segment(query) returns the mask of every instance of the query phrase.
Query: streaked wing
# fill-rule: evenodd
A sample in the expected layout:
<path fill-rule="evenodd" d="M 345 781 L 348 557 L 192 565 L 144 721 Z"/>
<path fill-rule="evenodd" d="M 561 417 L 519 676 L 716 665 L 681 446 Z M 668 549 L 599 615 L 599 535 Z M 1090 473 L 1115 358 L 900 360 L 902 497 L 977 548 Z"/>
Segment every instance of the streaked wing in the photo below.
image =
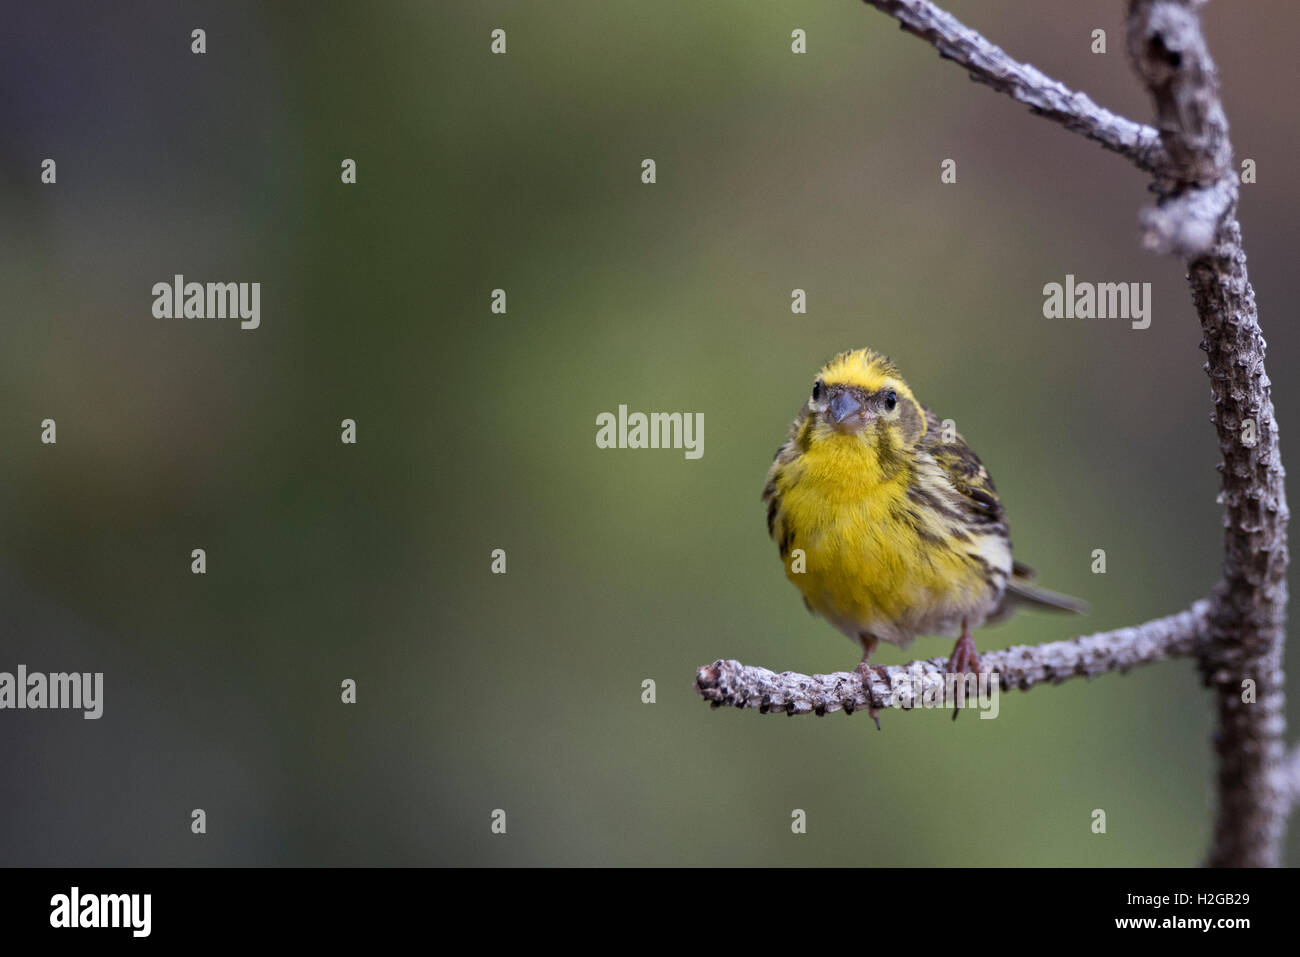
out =
<path fill-rule="evenodd" d="M 963 498 L 976 520 L 998 523 L 1003 522 L 1004 512 L 990 475 L 979 459 L 960 435 L 954 431 L 945 437 L 942 421 L 929 409 L 924 409 L 928 429 L 920 444 L 920 450 L 928 454 L 939 467 L 952 486 Z"/>

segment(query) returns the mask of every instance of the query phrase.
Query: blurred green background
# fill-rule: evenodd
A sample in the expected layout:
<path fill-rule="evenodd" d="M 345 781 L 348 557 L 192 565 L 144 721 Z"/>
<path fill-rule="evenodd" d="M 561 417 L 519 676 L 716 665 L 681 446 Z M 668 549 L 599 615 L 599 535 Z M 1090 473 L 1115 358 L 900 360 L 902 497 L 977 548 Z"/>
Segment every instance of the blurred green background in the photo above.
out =
<path fill-rule="evenodd" d="M 821 362 L 840 349 L 868 345 L 892 355 L 923 402 L 956 422 L 998 481 L 1019 555 L 1049 586 L 1090 600 L 1087 620 L 1027 614 L 976 635 L 985 650 L 1116 627 L 1179 610 L 1213 586 L 1221 560 L 1215 441 L 1197 326 L 1179 262 L 1141 252 L 1135 222 L 1148 184 L 1131 166 L 988 91 L 861 2 L 326 3 L 46 3 L 10 10 L 0 53 L 0 449 L 0 669 L 104 671 L 106 715 L 0 713 L 0 861 L 10 864 L 1196 865 L 1211 824 L 1210 701 L 1189 661 L 1004 697 L 998 721 L 951 720 L 940 712 L 815 719 L 708 710 L 691 688 L 696 667 L 720 657 L 804 672 L 852 669 L 857 649 L 803 607 L 768 539 L 759 495 L 767 467 Z M 1295 6 L 1278 0 L 1205 11 L 1238 154 L 1259 164 L 1241 211 L 1286 452 L 1294 454 L 1297 220 Z M 950 7 L 1009 51 L 1136 120 L 1152 115 L 1123 50 L 1121 2 L 953 3 Z M 262 327 L 151 318 L 151 285 L 178 272 L 193 280 L 262 282 Z M 705 455 L 596 449 L 595 416 L 618 407 L 704 413 Z M 1078 279 L 1153 283 L 1153 325 L 1042 318 L 1043 284 Z M 948 653 L 948 639 L 880 652 L 886 664 Z M 342 418 L 357 419 L 359 444 L 339 443 Z M 42 158 L 57 159 L 58 185 L 39 183 Z M 38 442 L 43 418 L 58 420 L 58 445 Z M 358 185 L 340 184 L 342 158 L 357 159 Z M 194 547 L 208 550 L 208 575 L 189 573 Z M 508 54 L 489 54 L 489 32 L 507 30 Z M 942 159 L 957 159 L 958 184 L 939 184 Z M 491 549 L 507 549 L 508 574 L 490 574 Z M 808 315 L 790 314 L 793 288 L 808 290 Z M 208 834 L 190 834 L 190 809 L 207 811 Z M 1093 548 L 1107 549 L 1108 574 L 1089 573 Z M 342 679 L 358 681 L 358 704 L 339 703 Z M 488 311 L 495 287 L 508 291 L 508 315 Z M 1090 53 L 1092 29 L 1107 29 L 1109 53 Z M 807 31 L 808 54 L 791 55 L 792 29 Z M 190 54 L 193 28 L 206 29 L 208 53 Z M 808 812 L 807 834 L 791 834 L 792 809 Z M 489 832 L 495 808 L 507 810 L 508 834 Z M 645 157 L 657 160 L 657 184 L 639 181 Z M 1091 833 L 1092 809 L 1107 811 L 1108 833 Z M 657 682 L 657 704 L 640 702 L 644 679 Z"/>

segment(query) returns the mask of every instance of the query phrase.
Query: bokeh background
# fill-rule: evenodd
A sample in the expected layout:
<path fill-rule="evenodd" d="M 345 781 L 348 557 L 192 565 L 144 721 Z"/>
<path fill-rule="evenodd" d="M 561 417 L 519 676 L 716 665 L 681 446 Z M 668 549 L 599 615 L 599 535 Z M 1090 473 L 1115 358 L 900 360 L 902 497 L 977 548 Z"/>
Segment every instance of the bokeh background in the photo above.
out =
<path fill-rule="evenodd" d="M 1188 661 L 1003 698 L 996 722 L 924 713 L 797 719 L 707 709 L 691 688 L 696 667 L 719 657 L 808 672 L 852 669 L 857 649 L 803 607 L 767 537 L 759 495 L 767 466 L 821 363 L 839 349 L 868 345 L 892 355 L 924 402 L 956 422 L 996 477 L 1020 555 L 1048 585 L 1091 601 L 1087 620 L 1028 614 L 976 636 L 983 649 L 1059 639 L 1169 614 L 1208 592 L 1221 566 L 1216 448 L 1196 323 L 1179 262 L 1141 252 L 1135 223 L 1147 183 L 1131 166 L 992 93 L 856 0 L 753 2 L 55 3 L 8 7 L 0 51 L 0 669 L 104 671 L 106 714 L 0 712 L 0 861 L 7 864 L 1196 865 L 1211 826 L 1210 700 Z M 1275 0 L 1205 10 L 1238 154 L 1259 164 L 1241 211 L 1286 453 L 1295 450 L 1299 202 L 1295 5 Z M 1145 121 L 1152 113 L 1123 53 L 1121 2 L 1003 2 L 952 3 L 951 9 L 1001 45 L 1115 110 Z M 262 282 L 262 326 L 152 319 L 151 285 L 173 277 Z M 1041 287 L 1065 277 L 1153 283 L 1153 325 L 1043 319 Z M 705 413 L 705 455 L 596 449 L 594 417 L 618 407 Z M 886 663 L 948 653 L 950 641 L 923 638 L 909 651 L 881 650 Z M 358 420 L 359 444 L 340 444 L 342 418 Z M 340 184 L 342 158 L 358 160 L 358 185 Z M 43 418 L 58 420 L 57 446 L 38 442 Z M 942 159 L 958 160 L 958 184 L 939 184 Z M 507 549 L 508 574 L 490 574 L 491 549 Z M 39 183 L 43 158 L 57 159 L 58 185 Z M 808 290 L 808 315 L 790 314 L 793 288 Z M 507 289 L 508 315 L 488 311 L 493 288 Z M 208 550 L 207 576 L 189 572 L 194 547 Z M 1107 549 L 1108 574 L 1090 574 L 1092 549 Z M 342 679 L 358 681 L 358 704 L 340 704 Z M 191 809 L 207 811 L 208 834 L 190 834 Z M 1109 53 L 1090 53 L 1090 32 L 1108 30 Z M 488 53 L 495 27 L 507 30 L 508 54 Z M 808 54 L 791 55 L 792 29 L 807 30 Z M 791 834 L 792 809 L 808 812 L 808 834 Z M 640 183 L 644 157 L 658 161 L 658 183 Z M 193 28 L 206 29 L 208 53 L 190 54 Z M 508 834 L 489 832 L 495 808 L 507 810 Z M 1092 809 L 1107 811 L 1108 833 L 1091 833 Z M 657 704 L 641 703 L 644 679 L 657 682 Z"/>

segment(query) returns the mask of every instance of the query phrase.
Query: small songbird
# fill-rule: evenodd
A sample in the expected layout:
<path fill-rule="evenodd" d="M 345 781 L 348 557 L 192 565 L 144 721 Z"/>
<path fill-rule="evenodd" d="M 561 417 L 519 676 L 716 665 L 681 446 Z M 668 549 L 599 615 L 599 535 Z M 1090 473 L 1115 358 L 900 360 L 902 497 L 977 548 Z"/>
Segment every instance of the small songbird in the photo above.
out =
<path fill-rule="evenodd" d="M 905 648 L 917 635 L 957 635 L 947 670 L 955 674 L 979 673 L 979 658 L 969 630 L 1007 617 L 1018 604 L 1080 613 L 1087 609 L 1082 601 L 1034 586 L 1032 570 L 1013 559 L 1004 511 L 987 470 L 957 432 L 918 402 L 894 365 L 885 357 L 865 348 L 836 355 L 818 374 L 812 390 L 770 468 L 763 494 L 770 534 L 778 544 L 788 578 L 800 589 L 807 607 L 861 644 L 863 654 L 858 669 L 865 677 L 870 657 L 880 640 Z"/>

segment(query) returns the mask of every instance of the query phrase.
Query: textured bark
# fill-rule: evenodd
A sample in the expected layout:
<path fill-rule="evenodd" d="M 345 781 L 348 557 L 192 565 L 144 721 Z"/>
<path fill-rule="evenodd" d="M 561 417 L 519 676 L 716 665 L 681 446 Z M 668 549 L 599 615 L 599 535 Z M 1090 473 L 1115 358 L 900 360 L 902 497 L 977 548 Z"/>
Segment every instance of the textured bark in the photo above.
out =
<path fill-rule="evenodd" d="M 761 713 L 816 714 L 872 708 L 915 708 L 915 694 L 943 687 L 946 677 L 946 661 L 932 658 L 902 666 L 873 666 L 869 683 L 856 671 L 811 676 L 790 672 L 779 673 L 731 660 L 720 660 L 697 670 L 696 686 L 699 693 L 716 707 L 757 708 Z M 1111 671 L 1125 672 L 1136 665 L 1200 654 L 1208 638 L 1210 601 L 1203 600 L 1182 612 L 1133 627 L 1035 646 L 1020 646 L 981 654 L 981 671 L 999 674 L 999 690 L 1028 690 L 1042 683 L 1058 684 L 1075 677 L 1089 678 Z"/>
<path fill-rule="evenodd" d="M 1117 116 L 1007 54 L 928 0 L 865 0 L 968 70 L 972 77 L 1028 105 L 1030 109 L 1125 156 L 1153 176 L 1158 205 L 1139 215 L 1146 247 L 1184 257 L 1201 331 L 1220 447 L 1225 552 L 1222 579 L 1211 596 L 1182 613 L 1118 631 L 1062 642 L 983 653 L 984 670 L 999 672 L 1001 687 L 1022 689 L 1195 653 L 1205 682 L 1215 693 L 1217 711 L 1218 809 L 1209 863 L 1216 866 L 1278 866 L 1288 811 L 1300 798 L 1300 748 L 1286 756 L 1283 659 L 1287 597 L 1287 508 L 1270 382 L 1264 370 L 1265 349 L 1236 214 L 1239 189 L 1215 67 L 1202 33 L 1198 11 L 1205 0 L 1130 0 L 1127 28 L 1129 56 L 1156 103 L 1157 129 Z M 697 671 L 697 691 L 713 704 L 794 714 L 891 707 L 896 679 L 916 672 L 929 682 L 943 681 L 943 663 L 935 660 L 894 668 L 876 668 L 866 685 L 857 673 L 805 676 L 720 660 Z M 911 684 L 901 685 L 899 706 L 907 707 Z"/>
<path fill-rule="evenodd" d="M 1192 232 L 1209 232 L 1210 241 L 1191 253 L 1188 276 L 1201 326 L 1220 448 L 1225 540 L 1223 578 L 1215 591 L 1210 642 L 1202 656 L 1202 672 L 1217 697 L 1218 723 L 1215 745 L 1219 760 L 1218 812 L 1209 864 L 1224 866 L 1276 866 L 1279 862 L 1289 802 L 1278 771 L 1283 760 L 1285 727 L 1283 658 L 1287 596 L 1287 508 L 1270 383 L 1264 368 L 1265 349 L 1236 214 L 1238 186 L 1215 67 L 1202 35 L 1197 3 L 1190 0 L 1132 0 L 1128 20 L 1128 49 L 1156 104 L 1160 133 L 1171 166 L 1156 185 L 1163 198 L 1156 214 L 1193 219 Z M 1196 212 L 1222 207 L 1215 221 Z M 1243 695 L 1244 683 L 1253 683 L 1253 697 Z M 1206 205 L 1207 194 L 1220 197 Z"/>
<path fill-rule="evenodd" d="M 944 57 L 965 67 L 973 80 L 988 85 L 1028 106 L 1030 110 L 1127 157 L 1142 169 L 1159 175 L 1167 168 L 1168 160 L 1157 130 L 1117 115 L 1095 104 L 1087 95 L 1070 89 L 1029 64 L 1016 61 L 977 32 L 967 27 L 946 11 L 925 0 L 865 0 L 870 4 L 898 20 L 901 28 L 927 41 Z"/>

